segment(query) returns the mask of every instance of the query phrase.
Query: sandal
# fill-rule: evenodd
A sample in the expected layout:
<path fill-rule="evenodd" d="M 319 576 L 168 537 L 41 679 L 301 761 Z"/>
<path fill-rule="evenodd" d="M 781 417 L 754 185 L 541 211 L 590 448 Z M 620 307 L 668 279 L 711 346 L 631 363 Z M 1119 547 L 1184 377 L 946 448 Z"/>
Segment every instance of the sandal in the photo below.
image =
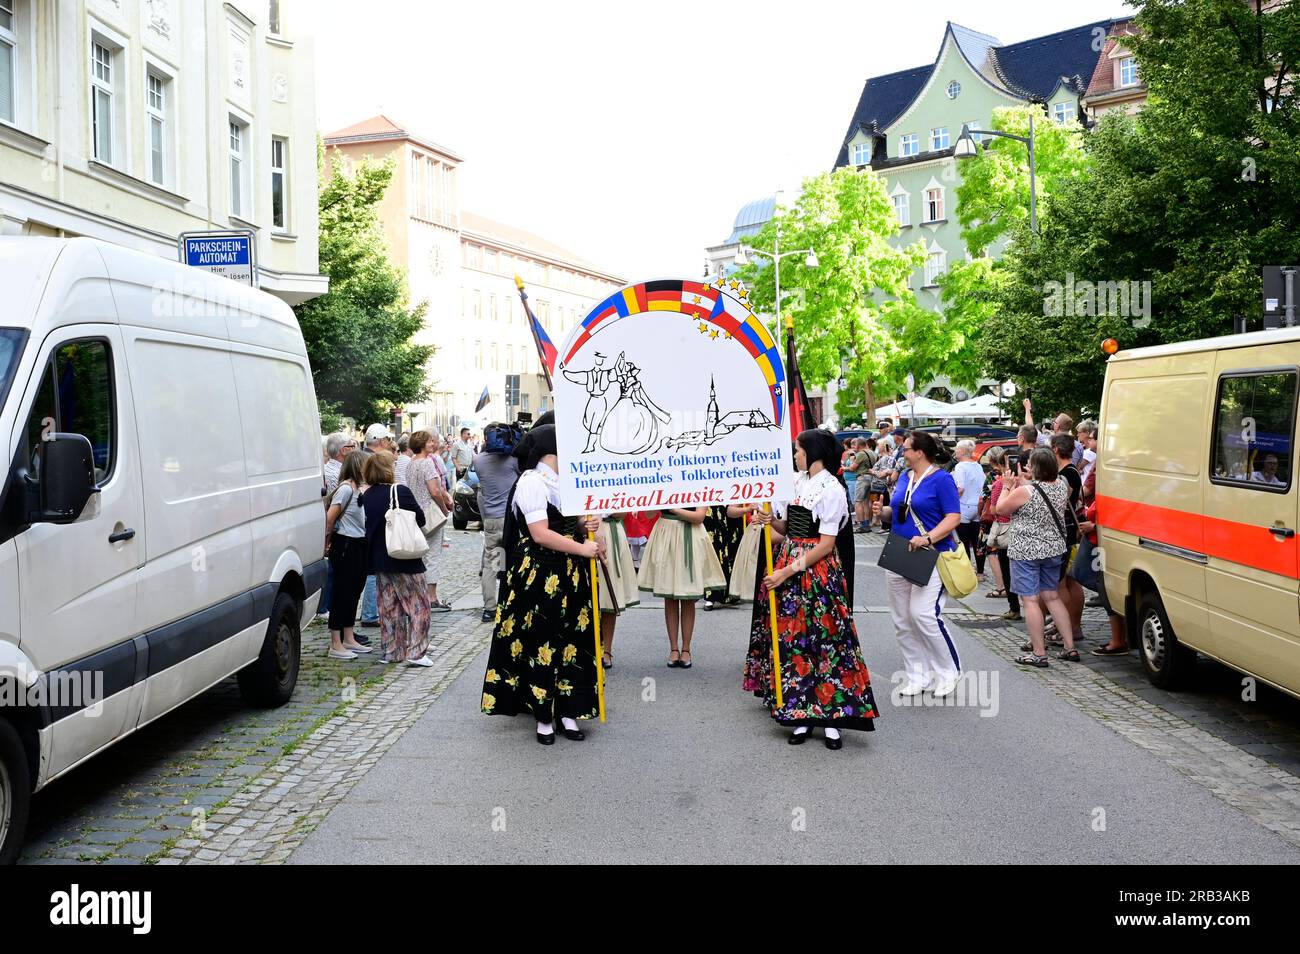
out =
<path fill-rule="evenodd" d="M 1047 668 L 1051 665 L 1047 656 L 1037 656 L 1031 652 L 1013 660 L 1016 664 L 1029 666 L 1039 668 Z"/>
<path fill-rule="evenodd" d="M 985 598 L 998 599 L 1006 598 L 1007 594 L 1005 588 L 984 593 Z"/>
<path fill-rule="evenodd" d="M 688 669 L 692 668 L 693 662 L 682 658 L 679 664 L 680 668 Z M 679 655 L 683 657 L 687 657 L 691 656 L 691 652 L 687 650 L 683 650 Z"/>
<path fill-rule="evenodd" d="M 612 654 L 608 652 L 604 652 L 602 655 L 602 665 L 604 669 L 608 670 L 612 668 Z"/>
<path fill-rule="evenodd" d="M 1103 646 L 1092 649 L 1092 654 L 1099 656 L 1113 656 L 1128 655 L 1131 651 L 1127 646 L 1118 648 L 1114 648 L 1109 646 Z"/>
<path fill-rule="evenodd" d="M 682 664 L 680 658 L 680 652 L 677 650 L 670 650 L 670 658 L 667 664 L 667 668 L 681 668 Z M 673 660 L 672 658 L 675 654 L 678 658 Z"/>
<path fill-rule="evenodd" d="M 1077 650 L 1071 649 L 1073 650 L 1064 650 L 1056 654 L 1057 658 L 1065 661 L 1080 662 L 1080 656 Z"/>

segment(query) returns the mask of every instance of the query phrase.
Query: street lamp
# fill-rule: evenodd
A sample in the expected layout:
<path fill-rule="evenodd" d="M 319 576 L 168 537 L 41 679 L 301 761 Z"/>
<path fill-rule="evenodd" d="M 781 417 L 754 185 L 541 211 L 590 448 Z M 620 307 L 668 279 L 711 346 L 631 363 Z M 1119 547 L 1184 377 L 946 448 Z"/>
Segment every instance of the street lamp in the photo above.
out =
<path fill-rule="evenodd" d="M 741 244 L 734 258 L 735 266 L 744 267 L 750 264 L 750 254 L 773 261 L 775 269 L 775 315 L 778 328 L 781 324 L 780 259 L 795 255 L 805 255 L 804 265 L 808 268 L 819 268 L 819 262 L 813 249 L 793 250 L 785 252 L 780 252 L 780 227 L 778 219 L 774 249 L 770 254 Z M 792 328 L 793 320 L 787 320 L 787 327 Z"/>
<path fill-rule="evenodd" d="M 1030 223 L 1031 231 L 1034 235 L 1038 234 L 1036 215 L 1035 156 L 1035 143 L 1034 118 L 1031 110 L 1029 117 L 1029 135 L 1024 137 L 1009 133 L 989 130 L 979 130 L 980 136 L 992 136 L 1012 139 L 1023 143 L 1027 146 L 1029 155 L 1030 188 Z M 978 149 L 969 124 L 963 124 L 961 135 L 955 145 L 953 155 L 957 160 L 965 160 L 977 157 Z"/>

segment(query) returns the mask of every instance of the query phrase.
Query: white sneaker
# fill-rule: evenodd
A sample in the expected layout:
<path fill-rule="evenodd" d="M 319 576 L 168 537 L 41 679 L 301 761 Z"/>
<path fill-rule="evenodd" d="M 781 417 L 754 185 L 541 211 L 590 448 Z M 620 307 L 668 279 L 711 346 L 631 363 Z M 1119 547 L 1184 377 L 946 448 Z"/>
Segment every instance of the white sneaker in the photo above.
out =
<path fill-rule="evenodd" d="M 357 646 L 346 647 L 347 650 L 357 655 L 367 654 L 373 652 L 373 647 L 358 644 Z"/>
<path fill-rule="evenodd" d="M 416 659 L 410 659 L 406 661 L 407 666 L 428 667 L 432 667 L 435 662 L 426 655 Z"/>
<path fill-rule="evenodd" d="M 357 658 L 357 654 L 349 650 L 338 651 L 331 648 L 328 654 L 329 658 L 343 660 L 348 660 Z"/>
<path fill-rule="evenodd" d="M 958 683 L 958 679 L 940 679 L 936 685 L 932 694 L 934 698 L 945 698 L 953 693 Z"/>
<path fill-rule="evenodd" d="M 929 683 L 918 683 L 909 681 L 902 686 L 898 691 L 899 696 L 912 697 L 922 694 L 928 687 Z"/>

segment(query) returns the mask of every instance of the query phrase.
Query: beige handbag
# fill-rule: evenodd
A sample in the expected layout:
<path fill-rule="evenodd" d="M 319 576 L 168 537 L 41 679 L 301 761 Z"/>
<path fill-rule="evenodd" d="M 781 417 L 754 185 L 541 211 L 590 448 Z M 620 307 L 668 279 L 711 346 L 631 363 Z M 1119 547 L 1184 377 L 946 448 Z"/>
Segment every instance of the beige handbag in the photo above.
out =
<path fill-rule="evenodd" d="M 395 559 L 419 559 L 424 557 L 429 549 L 429 544 L 419 526 L 414 512 L 401 508 L 399 504 L 397 484 L 391 484 L 390 489 L 390 509 L 386 512 L 385 541 L 388 555 Z"/>

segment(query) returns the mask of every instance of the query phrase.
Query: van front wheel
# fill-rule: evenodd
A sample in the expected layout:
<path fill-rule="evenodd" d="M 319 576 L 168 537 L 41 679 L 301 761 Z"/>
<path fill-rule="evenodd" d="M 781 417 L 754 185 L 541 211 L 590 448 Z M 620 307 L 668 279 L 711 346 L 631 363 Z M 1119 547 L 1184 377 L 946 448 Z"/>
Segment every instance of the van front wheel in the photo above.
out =
<path fill-rule="evenodd" d="M 1169 622 L 1158 594 L 1151 590 L 1144 590 L 1138 602 L 1137 634 L 1139 643 L 1139 654 L 1150 681 L 1159 688 L 1174 690 L 1185 684 L 1195 666 L 1196 653 L 1179 642 Z"/>
<path fill-rule="evenodd" d="M 26 827 L 32 787 L 26 754 L 20 736 L 8 719 L 0 718 L 0 865 L 9 865 L 15 862 L 21 849 Z"/>
<path fill-rule="evenodd" d="M 266 707 L 279 707 L 291 698 L 299 673 L 301 636 L 300 629 L 301 609 L 291 594 L 282 591 L 277 596 L 273 605 L 267 633 L 258 659 L 238 673 L 238 681 L 242 696 L 251 704 Z"/>

